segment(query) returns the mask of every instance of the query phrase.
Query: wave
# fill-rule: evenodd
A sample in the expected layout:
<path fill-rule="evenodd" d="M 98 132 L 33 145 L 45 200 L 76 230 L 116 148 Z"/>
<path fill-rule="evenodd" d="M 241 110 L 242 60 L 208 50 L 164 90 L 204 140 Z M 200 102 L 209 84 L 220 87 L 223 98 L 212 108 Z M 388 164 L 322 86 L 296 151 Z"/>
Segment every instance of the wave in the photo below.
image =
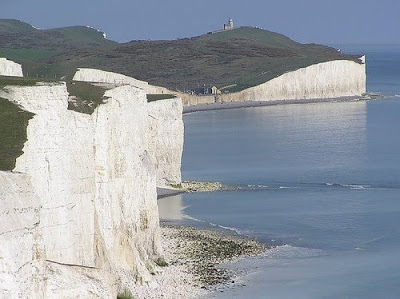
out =
<path fill-rule="evenodd" d="M 356 185 L 352 184 L 348 185 L 343 184 L 344 187 L 347 187 L 351 189 L 366 189 L 371 187 L 372 186 L 366 185 Z"/>
<path fill-rule="evenodd" d="M 274 247 L 266 251 L 263 255 L 263 257 L 267 258 L 276 259 L 284 259 L 303 258 L 318 257 L 326 254 L 323 250 L 303 247 L 297 247 L 287 244 L 279 246 L 275 247 Z"/>
<path fill-rule="evenodd" d="M 371 187 L 371 185 L 353 184 L 349 184 L 331 183 L 325 183 L 326 186 L 333 187 L 341 187 L 348 188 L 354 190 L 370 189 Z"/>
<path fill-rule="evenodd" d="M 208 223 L 212 226 L 232 231 L 239 235 L 242 235 L 243 234 L 242 231 L 236 228 L 227 226 L 224 226 L 212 223 Z"/>
<path fill-rule="evenodd" d="M 211 226 L 220 228 L 226 230 L 232 231 L 239 235 L 244 235 L 244 234 L 240 229 L 233 227 L 225 226 L 217 224 L 211 222 L 207 222 L 203 220 L 198 219 L 194 217 L 184 214 L 183 217 L 185 218 L 193 221 L 207 224 Z"/>
<path fill-rule="evenodd" d="M 327 188 L 343 188 L 353 190 L 378 189 L 399 189 L 400 185 L 376 185 L 353 183 L 345 183 L 327 182 L 323 183 L 313 182 L 284 182 L 276 183 L 274 182 L 268 185 L 260 184 L 232 185 L 226 190 L 233 191 L 273 191 L 289 189 L 298 189 L 300 190 L 305 189 L 326 187 Z"/>
<path fill-rule="evenodd" d="M 241 186 L 236 187 L 240 190 L 262 190 L 269 189 L 269 186 L 265 185 L 257 185 L 247 184 L 249 185 Z"/>
<path fill-rule="evenodd" d="M 183 214 L 183 218 L 191 220 L 197 222 L 206 223 L 205 221 L 195 218 L 186 214 Z"/>

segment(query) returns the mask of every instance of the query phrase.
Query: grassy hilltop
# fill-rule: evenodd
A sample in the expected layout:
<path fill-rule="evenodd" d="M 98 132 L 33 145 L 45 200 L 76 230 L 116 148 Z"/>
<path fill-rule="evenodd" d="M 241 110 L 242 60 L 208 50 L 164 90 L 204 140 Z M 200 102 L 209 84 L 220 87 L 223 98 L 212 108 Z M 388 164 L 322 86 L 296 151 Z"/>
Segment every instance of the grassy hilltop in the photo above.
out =
<path fill-rule="evenodd" d="M 214 85 L 219 87 L 232 86 L 224 90 L 233 92 L 257 85 L 287 72 L 316 63 L 340 59 L 357 60 L 355 56 L 343 55 L 333 48 L 315 44 L 300 44 L 283 35 L 256 28 L 245 27 L 223 32 L 170 41 L 133 41 L 126 43 L 117 43 L 104 38 L 103 33 L 91 28 L 81 26 L 44 30 L 38 30 L 28 24 L 14 20 L 0 20 L 0 57 L 6 57 L 23 65 L 25 76 L 44 78 L 61 78 L 65 76 L 71 78 L 78 67 L 91 67 L 120 73 L 146 81 L 152 84 L 183 91 L 205 85 L 209 86 Z"/>

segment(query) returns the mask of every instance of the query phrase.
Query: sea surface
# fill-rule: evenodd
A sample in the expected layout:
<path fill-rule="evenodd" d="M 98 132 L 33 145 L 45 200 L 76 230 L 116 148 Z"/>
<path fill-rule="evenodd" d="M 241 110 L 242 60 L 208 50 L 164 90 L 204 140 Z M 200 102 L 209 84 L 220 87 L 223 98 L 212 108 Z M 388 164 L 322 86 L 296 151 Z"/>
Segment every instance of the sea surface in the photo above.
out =
<path fill-rule="evenodd" d="M 246 258 L 227 267 L 242 269 L 246 274 L 228 290 L 212 293 L 211 298 L 400 298 L 400 46 L 339 46 L 344 51 L 350 53 L 365 53 L 367 57 L 367 91 L 384 94 L 385 99 L 366 101 L 285 105 L 202 112 L 185 115 L 185 143 L 183 159 L 183 180 L 219 181 L 225 184 L 244 186 L 244 191 L 187 194 L 161 199 L 159 203 L 163 218 L 171 222 L 223 230 L 256 238 L 274 247 L 260 257 Z"/>

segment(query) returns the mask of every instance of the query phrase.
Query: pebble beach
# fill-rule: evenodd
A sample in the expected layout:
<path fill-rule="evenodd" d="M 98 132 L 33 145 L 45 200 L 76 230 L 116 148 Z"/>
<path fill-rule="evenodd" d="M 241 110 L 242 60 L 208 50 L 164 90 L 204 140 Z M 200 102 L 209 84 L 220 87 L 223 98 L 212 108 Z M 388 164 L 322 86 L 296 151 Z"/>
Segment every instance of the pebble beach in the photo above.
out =
<path fill-rule="evenodd" d="M 235 283 L 235 272 L 224 268 L 220 266 L 246 256 L 253 256 L 265 252 L 266 246 L 254 240 L 224 235 L 213 231 L 196 229 L 190 227 L 162 225 L 161 230 L 164 253 L 164 258 L 167 265 L 163 267 L 157 267 L 154 272 L 154 279 L 151 285 L 147 284 L 141 286 L 137 286 L 133 293 L 134 298 L 194 298 L 203 297 L 215 290 L 226 288 Z"/>

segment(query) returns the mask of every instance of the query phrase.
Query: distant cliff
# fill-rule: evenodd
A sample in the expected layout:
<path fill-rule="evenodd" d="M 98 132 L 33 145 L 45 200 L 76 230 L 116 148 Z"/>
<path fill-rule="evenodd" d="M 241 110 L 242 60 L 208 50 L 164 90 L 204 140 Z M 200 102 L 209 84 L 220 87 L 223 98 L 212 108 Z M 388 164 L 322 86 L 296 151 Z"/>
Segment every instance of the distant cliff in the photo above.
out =
<path fill-rule="evenodd" d="M 236 101 L 264 101 L 275 100 L 332 98 L 350 96 L 360 96 L 366 92 L 366 79 L 365 64 L 346 60 L 340 60 L 316 64 L 294 71 L 286 73 L 278 77 L 259 85 L 236 93 L 228 94 L 221 94 L 218 100 L 223 102 Z"/>
<path fill-rule="evenodd" d="M 22 77 L 23 75 L 22 67 L 21 65 L 14 62 L 6 59 L 7 58 L 0 58 L 0 76 L 11 76 Z"/>
<path fill-rule="evenodd" d="M 11 171 L 0 171 L 0 293 L 9 298 L 115 298 L 123 288 L 132 289 L 135 283 L 152 282 L 150 270 L 156 266 L 153 261 L 163 254 L 160 242 L 159 221 L 156 190 L 157 180 L 160 184 L 180 182 L 180 161 L 183 143 L 182 105 L 178 98 L 148 104 L 145 92 L 137 88 L 127 85 L 109 87 L 104 96 L 104 101 L 90 115 L 67 110 L 69 96 L 65 83 L 54 82 L 33 86 L 7 86 L 0 90 L 0 97 L 34 114 L 28 122 L 23 154 L 17 158 L 15 168 Z M 175 151 L 170 158 L 170 151 Z"/>
<path fill-rule="evenodd" d="M 366 92 L 366 71 L 364 61 L 365 57 L 361 57 L 359 63 L 346 60 L 340 60 L 321 63 L 313 65 L 283 74 L 283 75 L 261 84 L 238 92 L 230 93 L 225 93 L 209 96 L 196 96 L 180 94 L 183 100 L 185 106 L 190 106 L 202 104 L 222 103 L 246 101 L 264 101 L 287 100 L 320 99 L 361 96 Z"/>

